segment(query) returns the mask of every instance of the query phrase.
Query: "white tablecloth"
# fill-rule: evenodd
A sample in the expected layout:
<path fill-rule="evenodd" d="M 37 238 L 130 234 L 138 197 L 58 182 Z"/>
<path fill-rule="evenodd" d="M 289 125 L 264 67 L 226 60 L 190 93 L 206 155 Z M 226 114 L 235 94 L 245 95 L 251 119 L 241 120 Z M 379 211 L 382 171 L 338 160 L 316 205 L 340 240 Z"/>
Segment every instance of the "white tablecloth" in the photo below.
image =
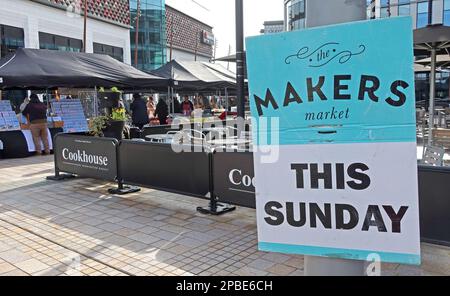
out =
<path fill-rule="evenodd" d="M 31 131 L 29 130 L 22 130 L 22 132 L 26 140 L 29 152 L 35 152 L 36 150 L 32 137 Z M 47 130 L 49 143 L 49 147 L 51 151 L 53 148 L 52 137 L 50 132 L 48 128 Z M 42 142 L 41 140 L 42 149 L 44 149 L 44 147 Z"/>

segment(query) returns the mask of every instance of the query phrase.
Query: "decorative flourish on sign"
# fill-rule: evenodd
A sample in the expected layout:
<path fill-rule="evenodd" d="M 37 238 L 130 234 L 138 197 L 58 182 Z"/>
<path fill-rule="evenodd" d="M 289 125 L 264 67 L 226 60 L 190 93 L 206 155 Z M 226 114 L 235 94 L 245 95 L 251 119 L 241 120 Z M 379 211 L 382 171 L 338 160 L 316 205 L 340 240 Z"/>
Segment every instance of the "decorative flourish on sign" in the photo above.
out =
<path fill-rule="evenodd" d="M 358 50 L 353 52 L 350 50 L 338 50 L 340 43 L 334 42 L 330 42 L 322 45 L 313 51 L 312 52 L 308 46 L 306 46 L 300 49 L 296 54 L 290 55 L 285 59 L 285 64 L 291 64 L 293 59 L 306 60 L 309 62 L 309 67 L 321 67 L 326 65 L 332 61 L 337 60 L 341 64 L 345 64 L 354 56 L 360 55 L 365 52 L 366 46 L 362 44 L 358 46 Z"/>

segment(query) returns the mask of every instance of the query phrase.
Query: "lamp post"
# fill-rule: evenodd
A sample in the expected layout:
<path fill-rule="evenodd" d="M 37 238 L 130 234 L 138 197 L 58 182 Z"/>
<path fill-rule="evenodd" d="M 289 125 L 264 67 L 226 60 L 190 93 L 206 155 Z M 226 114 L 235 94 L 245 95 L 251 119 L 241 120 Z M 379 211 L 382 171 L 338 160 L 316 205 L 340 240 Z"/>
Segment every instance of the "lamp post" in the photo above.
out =
<path fill-rule="evenodd" d="M 366 0 L 355 0 L 351 1 L 343 0 L 322 0 L 320 1 L 308 1 L 308 6 L 306 10 L 307 18 L 306 27 L 308 28 L 347 22 L 357 21 L 366 19 Z M 356 261 L 332 258 L 325 258 L 310 256 L 305 256 L 305 275 L 314 276 L 320 275 L 337 276 L 359 276 L 364 274 L 364 261 Z"/>
<path fill-rule="evenodd" d="M 174 32 L 173 25 L 173 16 L 171 16 L 170 21 L 169 29 L 170 49 L 170 54 L 169 61 L 172 61 L 173 51 L 173 36 Z"/>
<path fill-rule="evenodd" d="M 428 25 L 432 25 L 433 8 L 433 0 L 428 0 Z"/>
<path fill-rule="evenodd" d="M 237 91 L 237 109 L 238 117 L 245 118 L 245 92 L 244 77 L 245 73 L 244 48 L 244 37 L 243 10 L 243 0 L 235 0 L 236 20 L 236 59 L 237 69 L 236 73 Z"/>
<path fill-rule="evenodd" d="M 134 59 L 135 67 L 138 68 L 138 55 L 139 37 L 139 32 L 140 14 L 140 0 L 137 0 L 137 13 L 135 23 L 135 42 Z"/>
<path fill-rule="evenodd" d="M 84 24 L 83 41 L 83 52 L 86 53 L 86 49 L 87 35 L 87 11 L 88 13 L 87 4 L 87 0 L 84 0 Z"/>

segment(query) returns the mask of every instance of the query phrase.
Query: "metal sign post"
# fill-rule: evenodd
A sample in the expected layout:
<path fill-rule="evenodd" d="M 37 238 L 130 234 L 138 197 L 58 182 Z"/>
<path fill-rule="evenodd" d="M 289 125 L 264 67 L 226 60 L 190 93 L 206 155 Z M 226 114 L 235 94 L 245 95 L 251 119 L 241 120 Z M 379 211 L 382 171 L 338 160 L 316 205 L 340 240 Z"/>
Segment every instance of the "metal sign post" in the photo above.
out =
<path fill-rule="evenodd" d="M 335 24 L 339 23 L 363 20 L 367 18 L 366 9 L 366 0 L 360 0 L 351 1 L 341 0 L 317 0 L 315 1 L 309 1 L 306 9 L 306 27 L 309 28 L 318 26 Z M 321 257 L 305 256 L 304 265 L 306 276 L 360 276 L 364 275 L 364 261 L 348 260 Z"/>

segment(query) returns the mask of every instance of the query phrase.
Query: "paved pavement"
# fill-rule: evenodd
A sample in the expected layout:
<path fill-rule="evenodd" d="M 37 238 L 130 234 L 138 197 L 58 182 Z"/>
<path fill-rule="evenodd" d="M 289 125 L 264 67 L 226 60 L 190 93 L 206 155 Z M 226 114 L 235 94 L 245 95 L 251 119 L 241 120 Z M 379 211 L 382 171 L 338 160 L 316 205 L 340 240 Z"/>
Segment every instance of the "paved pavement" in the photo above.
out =
<path fill-rule="evenodd" d="M 303 275 L 303 257 L 257 251 L 255 211 L 243 208 L 221 217 L 204 216 L 196 212 L 196 206 L 206 206 L 207 201 L 148 189 L 128 196 L 114 196 L 106 192 L 114 184 L 88 179 L 78 179 L 62 182 L 47 181 L 44 177 L 53 173 L 53 159 L 50 155 L 17 160 L 0 160 L 0 275 L 227 275 Z M 423 265 L 419 267 L 383 263 L 382 275 L 450 275 L 450 248 L 422 244 Z"/>

